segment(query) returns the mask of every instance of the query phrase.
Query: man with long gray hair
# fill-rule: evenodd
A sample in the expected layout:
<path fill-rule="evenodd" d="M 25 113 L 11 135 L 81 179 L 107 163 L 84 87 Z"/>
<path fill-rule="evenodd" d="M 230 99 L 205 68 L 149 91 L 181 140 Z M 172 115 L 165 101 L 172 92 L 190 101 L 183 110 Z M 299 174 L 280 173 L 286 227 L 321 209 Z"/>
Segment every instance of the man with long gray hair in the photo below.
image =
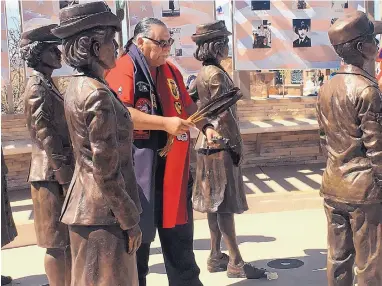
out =
<path fill-rule="evenodd" d="M 133 38 L 127 44 L 125 53 L 117 62 L 117 66 L 109 72 L 106 79 L 111 87 L 116 91 L 131 113 L 135 127 L 134 139 L 135 153 L 135 170 L 140 193 L 141 204 L 143 209 L 140 224 L 143 235 L 142 245 L 137 252 L 138 271 L 140 286 L 146 285 L 150 247 L 157 229 L 160 237 L 168 278 L 170 286 L 197 286 L 202 285 L 199 279 L 199 269 L 196 264 L 193 249 L 193 220 L 191 202 L 191 192 L 192 178 L 189 172 L 189 156 L 190 134 L 188 129 L 194 125 L 185 120 L 198 109 L 187 92 L 182 76 L 177 67 L 167 60 L 169 56 L 171 47 L 174 42 L 165 24 L 160 20 L 153 18 L 145 18 L 136 25 Z M 148 124 L 147 128 L 137 128 L 135 123 L 143 119 L 149 123 L 159 115 L 166 123 L 166 132 L 155 130 L 155 124 Z M 159 156 L 157 151 L 166 145 L 167 133 L 177 136 L 171 150 L 165 158 Z M 197 127 L 205 132 L 209 140 L 218 135 L 206 122 L 202 122 Z"/>

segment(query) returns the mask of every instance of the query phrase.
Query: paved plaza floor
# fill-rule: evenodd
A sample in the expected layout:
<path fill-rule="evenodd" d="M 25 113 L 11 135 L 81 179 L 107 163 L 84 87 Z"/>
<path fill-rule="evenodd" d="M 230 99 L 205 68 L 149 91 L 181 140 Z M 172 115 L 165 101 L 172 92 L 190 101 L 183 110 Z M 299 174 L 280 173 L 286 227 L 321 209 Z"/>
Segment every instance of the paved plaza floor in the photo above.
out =
<path fill-rule="evenodd" d="M 209 273 L 206 269 L 206 261 L 209 254 L 209 233 L 208 224 L 204 215 L 195 213 L 195 237 L 194 246 L 197 263 L 201 269 L 201 280 L 205 286 L 253 285 L 286 286 L 306 285 L 313 286 L 326 286 L 326 220 L 322 205 L 322 200 L 318 194 L 319 183 L 322 172 L 322 165 L 300 166 L 253 168 L 244 170 L 244 177 L 250 209 L 247 213 L 235 217 L 236 223 L 237 237 L 243 257 L 246 261 L 255 263 L 257 267 L 267 268 L 278 273 L 279 279 L 274 281 L 234 279 L 227 278 L 226 273 Z M 35 246 L 35 236 L 33 228 L 33 214 L 30 207 L 27 193 L 20 192 L 13 195 L 12 204 L 20 235 L 15 242 L 6 249 L 2 250 L 1 264 L 2 275 L 11 275 L 14 279 L 13 285 L 30 286 L 39 286 L 47 283 L 43 265 L 45 250 Z M 150 273 L 148 277 L 148 285 L 159 286 L 168 285 L 160 244 L 158 238 L 152 245 L 150 260 Z M 291 269 L 271 269 L 267 264 L 277 259 L 292 259 L 296 265 L 285 263 L 277 264 L 276 268 L 285 268 L 296 267 Z M 223 244 L 223 250 L 227 250 Z"/>

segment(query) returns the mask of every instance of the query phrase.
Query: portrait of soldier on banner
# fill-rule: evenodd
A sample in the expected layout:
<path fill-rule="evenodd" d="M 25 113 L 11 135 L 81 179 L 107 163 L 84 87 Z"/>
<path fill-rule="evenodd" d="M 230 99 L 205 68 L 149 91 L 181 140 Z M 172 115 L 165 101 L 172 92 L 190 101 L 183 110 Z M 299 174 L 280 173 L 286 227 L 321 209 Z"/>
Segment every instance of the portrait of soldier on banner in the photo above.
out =
<path fill-rule="evenodd" d="M 303 0 L 294 0 L 292 4 L 292 8 L 295 9 L 299 10 L 308 9 L 310 8 L 309 3 L 308 5 L 307 1 Z"/>
<path fill-rule="evenodd" d="M 251 1 L 251 10 L 253 11 L 270 10 L 270 1 L 259 1 L 255 0 L 257 1 Z"/>
<path fill-rule="evenodd" d="M 180 5 L 178 0 L 171 0 L 167 1 L 163 1 L 162 4 L 162 17 L 179 17 L 180 15 Z"/>
<path fill-rule="evenodd" d="M 269 20 L 257 20 L 252 22 L 252 26 L 253 46 L 252 44 L 253 49 L 260 48 L 271 48 L 271 40 L 272 40 L 271 36 L 271 32 L 269 28 L 270 25 L 272 24 L 267 21 Z"/>
<path fill-rule="evenodd" d="M 309 19 L 293 19 L 293 23 L 294 31 L 298 38 L 293 42 L 293 47 L 311 47 L 311 40 L 308 36 L 308 34 L 310 30 L 311 24 L 311 20 Z"/>

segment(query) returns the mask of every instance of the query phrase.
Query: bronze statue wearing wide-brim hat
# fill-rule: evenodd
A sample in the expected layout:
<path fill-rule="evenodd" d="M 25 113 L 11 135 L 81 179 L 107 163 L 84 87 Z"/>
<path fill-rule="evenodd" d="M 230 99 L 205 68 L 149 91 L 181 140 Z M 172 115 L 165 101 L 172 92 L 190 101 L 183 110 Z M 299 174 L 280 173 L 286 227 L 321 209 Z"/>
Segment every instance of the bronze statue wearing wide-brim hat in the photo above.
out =
<path fill-rule="evenodd" d="M 112 13 L 110 9 L 105 2 L 101 1 L 87 3 L 69 6 L 61 10 L 59 14 L 60 25 L 53 29 L 52 28 L 52 33 L 61 39 L 69 38 L 70 37 L 81 32 L 92 28 L 106 26 L 111 26 L 116 28 L 117 32 L 121 31 L 121 19 Z"/>
<path fill-rule="evenodd" d="M 360 11 L 354 11 L 356 12 L 349 13 L 338 19 L 330 28 L 328 32 L 329 37 L 330 41 L 333 46 L 346 43 L 351 41 L 359 37 L 366 35 L 373 35 L 382 34 L 382 21 L 371 21 L 365 13 Z"/>
<path fill-rule="evenodd" d="M 58 26 L 56 25 L 58 24 L 53 24 L 49 25 L 43 26 L 37 28 L 26 31 L 22 33 L 21 38 L 20 44 L 20 48 L 22 48 L 34 42 L 54 43 L 60 44 L 61 43 L 61 39 L 54 35 L 51 31 L 53 29 Z"/>
<path fill-rule="evenodd" d="M 218 20 L 220 21 L 217 21 L 205 24 L 198 25 L 196 28 L 196 33 L 191 36 L 192 40 L 196 43 L 198 43 L 216 38 L 227 36 L 231 35 L 232 33 L 228 31 L 224 21 L 222 20 Z"/>

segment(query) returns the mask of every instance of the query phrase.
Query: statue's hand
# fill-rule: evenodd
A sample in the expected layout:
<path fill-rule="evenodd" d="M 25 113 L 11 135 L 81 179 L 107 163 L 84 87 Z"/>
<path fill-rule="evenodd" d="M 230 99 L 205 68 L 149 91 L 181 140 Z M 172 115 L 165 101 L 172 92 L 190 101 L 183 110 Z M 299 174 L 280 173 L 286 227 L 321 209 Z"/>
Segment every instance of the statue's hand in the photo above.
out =
<path fill-rule="evenodd" d="M 219 147 L 219 144 L 216 142 L 220 139 L 222 139 L 222 137 L 216 130 L 211 127 L 207 127 L 205 131 L 205 135 L 207 139 L 207 143 L 209 147 L 215 148 Z"/>
<path fill-rule="evenodd" d="M 142 233 L 140 228 L 138 224 L 137 225 L 130 229 L 126 231 L 128 236 L 127 246 L 128 250 L 128 253 L 131 255 L 135 253 L 137 251 L 141 244 L 142 240 Z"/>

